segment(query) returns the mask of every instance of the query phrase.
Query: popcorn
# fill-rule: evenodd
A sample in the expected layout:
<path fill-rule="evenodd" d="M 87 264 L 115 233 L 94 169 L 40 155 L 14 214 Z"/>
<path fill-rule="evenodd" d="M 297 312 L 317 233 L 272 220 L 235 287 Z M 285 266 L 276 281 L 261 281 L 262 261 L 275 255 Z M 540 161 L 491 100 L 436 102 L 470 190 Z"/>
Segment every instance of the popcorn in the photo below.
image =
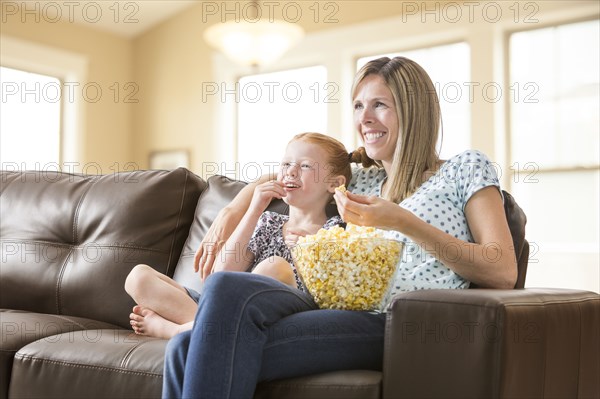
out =
<path fill-rule="evenodd" d="M 391 283 L 403 246 L 401 242 L 385 238 L 381 232 L 371 227 L 364 227 L 348 224 L 346 229 L 335 227 L 328 230 L 322 229 L 315 234 L 299 238 L 297 244 L 292 250 L 297 270 L 305 286 L 313 296 L 314 300 L 321 308 L 355 310 L 379 310 L 385 295 L 391 287 Z"/>
<path fill-rule="evenodd" d="M 341 185 L 340 186 L 336 188 L 338 190 L 346 195 L 347 190 L 345 185 L 343 184 Z"/>

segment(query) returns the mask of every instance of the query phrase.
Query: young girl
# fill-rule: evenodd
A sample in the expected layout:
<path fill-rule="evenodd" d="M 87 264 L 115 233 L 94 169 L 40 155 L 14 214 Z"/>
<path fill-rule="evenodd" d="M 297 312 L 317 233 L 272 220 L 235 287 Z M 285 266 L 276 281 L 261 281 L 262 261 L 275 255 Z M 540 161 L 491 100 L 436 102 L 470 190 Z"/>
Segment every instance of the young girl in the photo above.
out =
<path fill-rule="evenodd" d="M 336 187 L 349 184 L 351 173 L 349 155 L 343 144 L 331 137 L 316 133 L 304 133 L 296 136 L 288 143 L 276 180 L 264 183 L 256 187 L 250 206 L 237 227 L 226 242 L 215 262 L 214 271 L 246 271 L 274 278 L 287 285 L 304 290 L 294 266 L 290 250 L 299 236 L 314 234 L 321 228 L 329 228 L 343 222 L 338 216 L 327 219 L 325 208 L 331 201 Z M 137 265 L 126 278 L 125 289 L 138 305 L 134 307 L 130 317 L 133 330 L 138 334 L 167 338 L 192 328 L 200 294 L 190 289 L 186 289 L 173 280 L 146 265 Z M 265 210 L 273 198 L 282 198 L 289 206 L 289 217 Z"/>

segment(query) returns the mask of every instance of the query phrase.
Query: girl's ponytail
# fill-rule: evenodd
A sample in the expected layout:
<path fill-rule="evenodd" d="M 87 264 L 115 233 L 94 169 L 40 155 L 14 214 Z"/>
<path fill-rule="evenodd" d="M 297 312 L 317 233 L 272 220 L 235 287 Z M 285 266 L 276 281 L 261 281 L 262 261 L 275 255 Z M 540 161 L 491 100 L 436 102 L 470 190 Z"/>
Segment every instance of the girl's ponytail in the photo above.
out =
<path fill-rule="evenodd" d="M 368 156 L 364 147 L 360 147 L 355 150 L 349 153 L 349 162 L 354 163 L 360 164 L 366 168 L 371 166 L 376 165 L 376 162 Z"/>

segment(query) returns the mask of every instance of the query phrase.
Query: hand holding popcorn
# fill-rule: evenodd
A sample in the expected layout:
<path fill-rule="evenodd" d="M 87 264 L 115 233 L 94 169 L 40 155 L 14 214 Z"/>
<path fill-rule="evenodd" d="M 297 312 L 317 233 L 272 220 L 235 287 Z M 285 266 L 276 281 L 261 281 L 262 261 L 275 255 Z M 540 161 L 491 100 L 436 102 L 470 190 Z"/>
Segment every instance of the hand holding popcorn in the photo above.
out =
<path fill-rule="evenodd" d="M 398 230 L 399 223 L 414 216 L 409 212 L 395 203 L 391 201 L 372 195 L 368 196 L 355 194 L 349 191 L 344 192 L 340 192 L 336 189 L 334 196 L 339 214 L 345 222 L 361 226 L 371 226 L 383 229 L 391 229 Z"/>

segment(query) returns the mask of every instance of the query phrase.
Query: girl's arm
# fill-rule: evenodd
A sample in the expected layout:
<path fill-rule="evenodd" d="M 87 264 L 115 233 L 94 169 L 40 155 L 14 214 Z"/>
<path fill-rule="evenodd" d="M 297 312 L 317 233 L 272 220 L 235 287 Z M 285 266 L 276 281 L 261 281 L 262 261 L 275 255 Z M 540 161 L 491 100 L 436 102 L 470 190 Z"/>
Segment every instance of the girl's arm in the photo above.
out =
<path fill-rule="evenodd" d="M 465 211 L 468 224 L 475 242 L 468 243 L 442 231 L 420 219 L 412 213 L 392 202 L 373 196 L 366 197 L 347 192 L 343 194 L 336 190 L 335 198 L 341 215 L 344 221 L 359 225 L 372 226 L 401 232 L 412 240 L 449 268 L 467 280 L 483 287 L 512 289 L 517 279 L 516 259 L 512 239 L 505 214 L 500 193 L 496 187 L 486 187 L 475 193 L 466 204 Z"/>
<path fill-rule="evenodd" d="M 194 262 L 194 267 L 195 273 L 199 271 L 203 280 L 212 273 L 216 256 L 241 220 L 249 206 L 251 202 L 255 188 L 262 183 L 275 179 L 277 175 L 271 174 L 267 174 L 262 176 L 257 182 L 250 183 L 239 192 L 229 205 L 222 209 L 217 216 L 203 239 L 195 255 Z"/>
<path fill-rule="evenodd" d="M 250 205 L 241 220 L 220 251 L 214 262 L 214 271 L 246 271 L 252 263 L 254 259 L 252 252 L 248 250 L 248 245 L 261 216 L 273 198 L 282 198 L 285 194 L 282 183 L 277 181 L 271 181 L 258 185 L 255 190 Z"/>

